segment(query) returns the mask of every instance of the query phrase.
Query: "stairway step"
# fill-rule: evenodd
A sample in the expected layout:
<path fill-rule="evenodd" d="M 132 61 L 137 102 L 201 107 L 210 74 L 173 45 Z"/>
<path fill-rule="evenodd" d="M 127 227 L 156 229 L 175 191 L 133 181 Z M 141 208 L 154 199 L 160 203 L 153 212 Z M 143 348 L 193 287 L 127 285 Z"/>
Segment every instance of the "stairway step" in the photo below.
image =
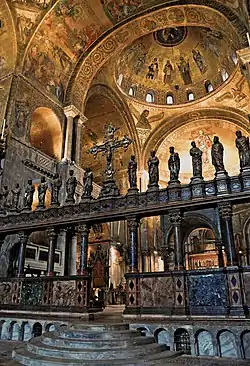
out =
<path fill-rule="evenodd" d="M 82 339 L 76 338 L 72 338 L 58 337 L 58 334 L 55 332 L 45 332 L 41 337 L 41 342 L 46 345 L 49 345 L 59 347 L 63 347 L 75 349 L 88 349 L 88 348 L 101 350 L 105 348 L 110 349 L 123 349 L 127 347 L 136 346 L 155 343 L 154 337 L 146 337 L 144 336 L 128 338 L 124 339 L 125 338 L 111 339 L 99 339 L 91 336 L 87 338 Z"/>
<path fill-rule="evenodd" d="M 96 323 L 88 324 L 84 323 L 76 324 L 72 323 L 69 328 L 71 329 L 78 330 L 100 331 L 120 331 L 129 330 L 129 324 L 125 323 L 106 323 L 108 324 L 102 323 Z"/>
<path fill-rule="evenodd" d="M 141 346 L 128 347 L 125 349 L 113 349 L 107 348 L 101 350 L 96 348 L 92 349 L 84 349 L 60 348 L 53 346 L 46 345 L 41 342 L 41 337 L 37 337 L 32 339 L 27 343 L 27 347 L 28 351 L 39 355 L 67 359 L 97 360 L 103 359 L 107 360 L 112 359 L 116 359 L 143 358 L 147 355 L 157 353 L 166 350 L 166 346 L 154 343 Z"/>
<path fill-rule="evenodd" d="M 108 360 L 84 360 L 60 359 L 58 360 L 53 357 L 41 356 L 30 352 L 23 346 L 18 346 L 13 352 L 13 358 L 17 361 L 26 366 L 62 366 L 66 365 L 73 366 L 111 366 L 115 365 L 126 366 L 134 366 L 155 365 L 154 359 L 158 365 L 168 365 L 170 360 L 174 358 L 173 352 L 169 351 L 164 351 L 159 354 L 157 354 L 155 360 L 151 354 L 150 358 L 145 358 L 144 360 L 140 360 L 136 358 L 127 360 L 122 359 Z M 177 358 L 180 354 L 178 352 L 176 356 Z M 159 358 L 161 354 L 162 358 Z"/>
<path fill-rule="evenodd" d="M 136 337 L 140 337 L 141 335 L 141 331 L 135 330 L 126 330 L 122 331 L 122 333 L 119 331 L 105 331 L 99 332 L 101 331 L 78 330 L 71 329 L 63 327 L 63 328 L 58 329 L 57 332 L 58 336 L 62 337 L 63 338 L 79 338 L 83 339 L 87 338 L 98 339 L 120 339 L 124 339 L 124 340 Z"/>

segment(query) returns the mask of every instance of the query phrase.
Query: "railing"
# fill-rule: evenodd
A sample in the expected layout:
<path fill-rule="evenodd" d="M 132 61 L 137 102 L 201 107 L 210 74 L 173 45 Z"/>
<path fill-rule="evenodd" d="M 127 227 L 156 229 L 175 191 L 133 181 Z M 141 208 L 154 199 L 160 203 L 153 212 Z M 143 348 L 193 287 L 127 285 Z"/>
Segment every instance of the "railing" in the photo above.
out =
<path fill-rule="evenodd" d="M 90 286 L 90 276 L 74 276 L 70 277 L 58 277 L 54 278 L 48 277 L 24 278 L 4 278 L 0 279 L 0 310 L 8 309 L 9 310 L 28 310 L 52 312 L 87 312 L 89 308 Z"/>

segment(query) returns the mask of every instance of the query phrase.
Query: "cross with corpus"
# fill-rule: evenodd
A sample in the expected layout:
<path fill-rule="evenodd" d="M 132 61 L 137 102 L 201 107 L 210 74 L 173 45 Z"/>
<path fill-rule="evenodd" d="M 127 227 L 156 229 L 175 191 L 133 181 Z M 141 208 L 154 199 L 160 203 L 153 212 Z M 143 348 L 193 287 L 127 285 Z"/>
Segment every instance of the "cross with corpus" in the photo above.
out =
<path fill-rule="evenodd" d="M 133 144 L 133 140 L 129 138 L 126 134 L 122 140 L 118 140 L 118 138 L 114 137 L 115 132 L 119 129 L 113 126 L 111 122 L 109 122 L 105 127 L 105 136 L 104 134 L 103 144 L 99 145 L 95 145 L 91 148 L 88 151 L 96 157 L 98 153 L 102 152 L 101 153 L 106 156 L 106 168 L 104 172 L 105 173 L 105 177 L 104 182 L 111 182 L 115 181 L 113 176 L 115 172 L 113 169 L 113 152 L 117 149 L 121 147 L 123 147 L 125 151 L 132 142 Z"/>

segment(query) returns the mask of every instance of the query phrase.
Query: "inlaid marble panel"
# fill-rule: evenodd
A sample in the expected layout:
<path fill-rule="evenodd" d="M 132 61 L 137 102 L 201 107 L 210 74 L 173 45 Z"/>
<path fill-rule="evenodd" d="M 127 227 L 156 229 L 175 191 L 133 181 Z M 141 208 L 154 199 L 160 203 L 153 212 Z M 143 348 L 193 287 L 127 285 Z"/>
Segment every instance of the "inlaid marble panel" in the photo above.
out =
<path fill-rule="evenodd" d="M 238 356 L 237 347 L 235 339 L 235 337 L 232 333 L 228 331 L 225 331 L 220 334 L 219 339 L 220 349 L 221 357 L 228 357 L 237 358 Z"/>
<path fill-rule="evenodd" d="M 75 304 L 75 281 L 58 281 L 53 284 L 52 303 L 53 306 L 74 306 Z"/>
<path fill-rule="evenodd" d="M 169 307 L 173 306 L 174 302 L 174 294 L 173 283 L 172 278 L 160 277 L 154 278 L 145 278 L 141 279 L 141 307 Z"/>
<path fill-rule="evenodd" d="M 214 348 L 212 339 L 212 335 L 207 331 L 201 331 L 198 335 L 197 339 L 198 347 L 198 352 L 199 356 L 205 355 L 210 356 L 214 356 Z"/>

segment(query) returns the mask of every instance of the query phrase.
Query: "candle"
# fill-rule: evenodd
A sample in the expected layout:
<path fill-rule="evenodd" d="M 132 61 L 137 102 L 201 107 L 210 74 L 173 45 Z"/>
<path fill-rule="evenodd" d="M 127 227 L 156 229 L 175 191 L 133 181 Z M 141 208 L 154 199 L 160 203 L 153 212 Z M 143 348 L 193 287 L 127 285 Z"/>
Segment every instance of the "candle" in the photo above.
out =
<path fill-rule="evenodd" d="M 4 137 L 4 132 L 6 124 L 6 120 L 4 119 L 2 127 L 1 138 L 2 140 Z"/>
<path fill-rule="evenodd" d="M 247 36 L 248 44 L 250 48 L 250 37 L 248 31 L 246 35 L 247 35 Z"/>

